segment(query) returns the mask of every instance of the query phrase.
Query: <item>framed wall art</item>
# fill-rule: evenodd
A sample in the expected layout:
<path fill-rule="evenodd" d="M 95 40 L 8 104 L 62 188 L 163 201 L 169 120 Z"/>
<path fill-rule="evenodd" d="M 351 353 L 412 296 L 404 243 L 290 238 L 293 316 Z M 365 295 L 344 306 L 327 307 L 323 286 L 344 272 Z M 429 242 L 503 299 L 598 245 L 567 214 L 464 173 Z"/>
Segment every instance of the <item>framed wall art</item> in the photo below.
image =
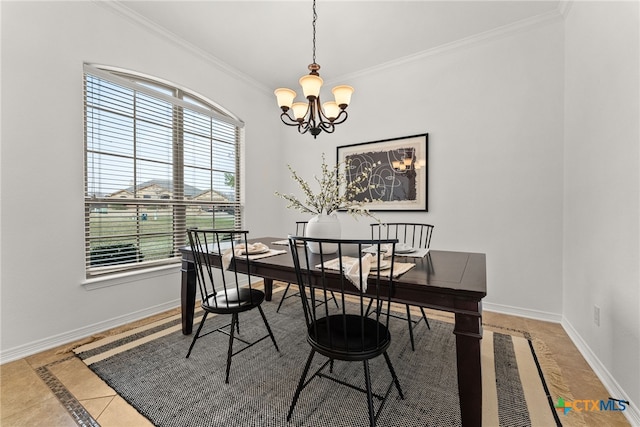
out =
<path fill-rule="evenodd" d="M 341 146 L 337 146 L 337 162 L 349 164 L 350 168 L 346 172 L 347 182 L 358 175 L 365 169 L 373 166 L 373 170 L 369 177 L 369 183 L 372 187 L 366 192 L 356 196 L 356 201 L 374 200 L 365 204 L 372 211 L 427 211 L 428 181 L 428 133 L 411 136 Z"/>

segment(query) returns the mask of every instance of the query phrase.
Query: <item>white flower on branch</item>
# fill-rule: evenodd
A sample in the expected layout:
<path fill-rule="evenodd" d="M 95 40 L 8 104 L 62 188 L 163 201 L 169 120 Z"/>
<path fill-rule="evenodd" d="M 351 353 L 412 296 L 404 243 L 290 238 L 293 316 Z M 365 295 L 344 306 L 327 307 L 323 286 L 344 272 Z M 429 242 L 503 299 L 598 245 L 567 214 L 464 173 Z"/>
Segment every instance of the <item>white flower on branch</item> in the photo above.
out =
<path fill-rule="evenodd" d="M 365 197 L 362 202 L 355 200 L 357 196 L 367 192 L 376 186 L 368 183 L 372 170 L 381 163 L 379 162 L 366 167 L 357 175 L 348 178 L 347 171 L 351 169 L 350 160 L 338 163 L 332 170 L 326 163 L 324 152 L 322 155 L 321 176 L 314 176 L 314 179 L 319 186 L 319 192 L 313 192 L 310 185 L 288 164 L 292 179 L 298 183 L 304 195 L 304 202 L 294 195 L 275 192 L 275 194 L 289 202 L 287 208 L 296 209 L 303 213 L 309 213 L 315 215 L 324 214 L 328 215 L 339 210 L 345 210 L 354 217 L 361 216 L 368 216 L 377 219 L 364 204 L 375 201 Z"/>

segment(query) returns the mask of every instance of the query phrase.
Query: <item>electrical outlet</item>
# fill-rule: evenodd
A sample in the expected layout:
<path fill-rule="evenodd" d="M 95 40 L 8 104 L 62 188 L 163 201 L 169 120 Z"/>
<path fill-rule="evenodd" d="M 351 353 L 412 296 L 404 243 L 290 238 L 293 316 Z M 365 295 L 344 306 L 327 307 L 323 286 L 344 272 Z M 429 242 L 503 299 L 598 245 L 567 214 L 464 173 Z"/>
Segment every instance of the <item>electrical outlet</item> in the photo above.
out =
<path fill-rule="evenodd" d="M 599 327 L 600 325 L 600 307 L 599 307 L 596 305 L 594 305 L 593 317 L 594 323 L 595 325 Z"/>

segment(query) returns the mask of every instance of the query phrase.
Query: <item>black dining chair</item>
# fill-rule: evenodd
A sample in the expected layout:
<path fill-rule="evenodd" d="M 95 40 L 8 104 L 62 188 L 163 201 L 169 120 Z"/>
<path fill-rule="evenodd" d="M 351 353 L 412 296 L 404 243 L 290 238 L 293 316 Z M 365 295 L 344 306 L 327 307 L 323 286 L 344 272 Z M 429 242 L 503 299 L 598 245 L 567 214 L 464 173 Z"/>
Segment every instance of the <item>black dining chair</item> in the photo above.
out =
<path fill-rule="evenodd" d="M 371 223 L 371 235 L 372 239 L 397 239 L 399 243 L 409 246 L 416 249 L 429 249 L 434 226 L 433 225 L 420 223 Z M 406 317 L 391 313 L 391 316 L 399 319 L 406 320 L 408 324 L 411 347 L 415 352 L 414 335 L 414 328 L 420 321 L 424 320 L 428 329 L 430 329 L 430 325 L 423 307 L 419 307 L 422 315 L 417 321 L 411 319 L 411 314 L 410 305 L 406 303 Z"/>
<path fill-rule="evenodd" d="M 285 299 L 292 297 L 298 296 L 298 293 L 294 293 L 287 295 L 291 285 L 291 283 L 287 283 L 287 285 L 284 291 L 276 310 L 278 313 Z M 308 221 L 296 221 L 296 236 L 305 236 L 306 228 Z"/>
<path fill-rule="evenodd" d="M 307 341 L 311 348 L 286 418 L 290 421 L 301 392 L 318 377 L 331 380 L 337 383 L 365 393 L 367 398 L 369 426 L 375 426 L 379 414 L 394 384 L 400 396 L 404 397 L 399 381 L 387 352 L 392 338 L 388 327 L 391 298 L 394 288 L 393 274 L 394 260 L 383 261 L 380 253 L 370 256 L 371 264 L 382 267 L 382 263 L 387 262 L 386 269 L 372 267 L 368 275 L 363 274 L 363 260 L 361 253 L 363 249 L 373 245 L 391 245 L 395 249 L 396 240 L 356 240 L 322 239 L 290 236 L 289 241 L 306 323 Z M 369 362 L 381 354 L 384 358 L 393 379 L 382 393 L 373 393 Z M 365 388 L 349 382 L 353 378 L 339 378 L 334 372 L 334 361 L 359 362 L 363 363 Z M 328 359 L 307 379 L 311 364 L 316 352 Z M 312 254 L 306 246 L 298 246 L 299 242 L 317 242 L 320 247 L 320 254 Z M 372 317 L 366 315 L 366 306 L 370 299 L 374 299 L 377 309 Z M 341 301 L 337 309 L 327 302 L 333 290 Z M 338 253 L 324 254 L 323 248 L 329 245 L 337 245 Z M 374 408 L 373 398 L 381 401 L 377 414 Z M 323 304 L 317 304 L 318 298 Z"/>
<path fill-rule="evenodd" d="M 253 288 L 250 274 L 242 275 L 235 268 L 238 261 L 249 264 L 249 254 L 241 248 L 248 248 L 248 231 L 201 229 L 188 229 L 188 236 L 194 259 L 197 281 L 201 298 L 201 306 L 204 312 L 202 319 L 185 358 L 189 358 L 197 340 L 214 332 L 220 332 L 228 335 L 229 339 L 227 355 L 225 383 L 229 383 L 229 376 L 232 357 L 263 340 L 270 337 L 277 351 L 279 351 L 277 344 L 261 305 L 265 298 L 264 292 Z M 239 314 L 253 309 L 258 309 L 268 334 L 250 343 L 234 333 L 239 333 Z M 207 333 L 200 335 L 202 328 L 209 314 L 224 315 L 231 315 L 231 322 Z M 234 338 L 240 341 L 245 345 L 237 351 L 233 351 Z M 241 285 L 239 279 L 244 275 L 247 279 L 247 285 Z M 219 270 L 228 261 L 228 273 Z"/>
<path fill-rule="evenodd" d="M 287 285 L 284 291 L 277 308 L 275 312 L 279 312 L 280 309 L 285 300 L 291 297 L 299 296 L 298 292 L 288 294 L 289 288 L 290 290 L 291 283 L 287 283 Z M 306 228 L 308 221 L 296 221 L 296 236 L 306 236 Z M 334 296 L 332 292 L 333 301 L 337 306 L 337 299 L 335 299 L 335 294 Z"/>

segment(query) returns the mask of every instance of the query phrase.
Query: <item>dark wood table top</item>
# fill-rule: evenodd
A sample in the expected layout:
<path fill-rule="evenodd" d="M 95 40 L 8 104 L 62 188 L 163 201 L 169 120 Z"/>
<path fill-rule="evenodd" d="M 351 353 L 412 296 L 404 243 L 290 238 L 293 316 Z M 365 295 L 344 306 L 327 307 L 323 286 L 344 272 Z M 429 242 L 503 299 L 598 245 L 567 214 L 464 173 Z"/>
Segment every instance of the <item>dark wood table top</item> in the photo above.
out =
<path fill-rule="evenodd" d="M 396 261 L 415 263 L 415 267 L 395 279 L 396 292 L 393 299 L 398 302 L 403 302 L 453 312 L 478 312 L 478 307 L 474 305 L 486 296 L 486 254 L 433 250 L 422 258 L 396 256 Z M 262 237 L 250 240 L 251 243 L 261 242 L 273 249 L 288 250 L 283 254 L 252 260 L 250 271 L 252 275 L 293 283 L 296 282 L 295 270 L 288 245 L 274 245 L 273 242 L 285 240 L 277 237 Z M 326 254 L 324 260 L 334 259 L 337 254 Z M 190 254 L 190 248 L 184 248 L 183 253 Z M 321 259 L 315 254 L 319 263 Z M 468 306 L 465 302 L 472 303 Z"/>

